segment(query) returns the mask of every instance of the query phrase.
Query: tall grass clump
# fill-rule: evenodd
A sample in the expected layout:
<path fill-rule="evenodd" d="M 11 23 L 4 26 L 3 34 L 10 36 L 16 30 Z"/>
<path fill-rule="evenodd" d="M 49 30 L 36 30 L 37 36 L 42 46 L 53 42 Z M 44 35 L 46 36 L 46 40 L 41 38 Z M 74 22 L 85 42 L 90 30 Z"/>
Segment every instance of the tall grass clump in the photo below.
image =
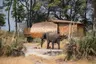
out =
<path fill-rule="evenodd" d="M 24 55 L 23 49 L 26 47 L 23 46 L 23 42 L 21 38 L 17 37 L 15 37 L 15 34 L 10 32 L 6 32 L 2 31 L 2 33 L 0 30 L 0 56 L 17 56 Z M 18 39 L 17 40 L 17 38 L 18 38 Z"/>
<path fill-rule="evenodd" d="M 88 33 L 86 36 L 81 38 L 77 40 L 78 39 L 71 39 L 69 44 L 66 45 L 66 51 L 67 55 L 65 59 L 70 60 L 71 58 L 80 59 L 85 58 L 89 59 L 95 57 L 96 55 L 96 35 L 95 37 L 93 33 Z"/>
<path fill-rule="evenodd" d="M 22 49 L 24 49 L 23 43 L 22 42 L 18 42 L 14 41 L 10 43 L 8 43 L 5 41 L 4 43 L 3 39 L 0 39 L 1 43 L 0 41 L 0 56 L 19 56 L 24 55 L 24 53 Z"/>

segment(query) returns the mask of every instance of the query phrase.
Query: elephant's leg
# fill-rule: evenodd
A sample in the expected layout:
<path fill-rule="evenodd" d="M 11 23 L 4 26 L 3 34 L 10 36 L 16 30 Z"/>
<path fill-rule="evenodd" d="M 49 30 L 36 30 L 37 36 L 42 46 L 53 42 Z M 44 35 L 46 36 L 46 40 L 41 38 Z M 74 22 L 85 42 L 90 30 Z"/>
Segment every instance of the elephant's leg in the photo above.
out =
<path fill-rule="evenodd" d="M 60 49 L 60 42 L 57 42 L 58 46 L 58 49 Z"/>
<path fill-rule="evenodd" d="M 54 42 L 52 42 L 52 49 L 54 49 Z"/>
<path fill-rule="evenodd" d="M 49 47 L 50 41 L 47 41 L 47 49 L 49 49 Z"/>
<path fill-rule="evenodd" d="M 44 39 L 41 39 L 41 48 L 42 48 L 44 41 Z"/>

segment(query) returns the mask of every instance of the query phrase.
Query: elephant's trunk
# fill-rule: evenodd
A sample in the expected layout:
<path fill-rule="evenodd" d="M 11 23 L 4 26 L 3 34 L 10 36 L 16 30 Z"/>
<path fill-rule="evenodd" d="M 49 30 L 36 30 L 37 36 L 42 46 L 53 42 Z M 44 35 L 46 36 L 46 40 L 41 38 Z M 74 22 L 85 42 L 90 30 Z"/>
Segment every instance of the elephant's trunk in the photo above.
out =
<path fill-rule="evenodd" d="M 41 48 L 43 45 L 44 41 L 46 38 L 46 33 L 44 33 L 41 39 Z"/>

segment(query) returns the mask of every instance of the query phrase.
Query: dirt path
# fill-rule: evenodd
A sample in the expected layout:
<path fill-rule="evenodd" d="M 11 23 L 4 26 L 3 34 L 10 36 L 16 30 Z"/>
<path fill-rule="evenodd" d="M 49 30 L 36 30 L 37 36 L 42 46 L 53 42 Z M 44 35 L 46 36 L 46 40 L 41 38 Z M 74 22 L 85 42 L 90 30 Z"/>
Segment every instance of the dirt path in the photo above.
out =
<path fill-rule="evenodd" d="M 50 58 L 59 54 L 63 52 L 63 50 L 53 49 L 40 49 L 37 44 L 32 44 L 34 45 L 30 44 L 32 45 L 25 44 L 26 49 L 25 54 L 25 56 L 34 55 L 47 59 L 51 59 Z"/>
<path fill-rule="evenodd" d="M 6 57 L 4 58 L 0 58 L 0 64 L 96 64 L 95 62 L 92 63 L 84 59 L 85 60 L 77 61 L 70 61 L 66 62 L 61 59 L 61 57 L 64 57 L 62 56 L 58 58 L 57 57 L 57 56 L 53 54 L 52 56 L 50 55 L 43 54 L 46 52 L 51 51 L 52 51 L 51 49 L 47 50 L 49 49 L 42 49 L 37 45 L 39 44 L 24 44 L 27 49 L 27 51 L 25 53 L 25 57 L 21 57 L 9 58 L 11 57 L 7 58 Z M 53 50 L 53 51 L 57 51 L 58 50 Z M 63 50 L 59 50 L 60 52 Z M 57 55 L 58 55 L 58 54 L 57 53 Z M 5 61 L 6 61 L 6 62 L 5 63 Z"/>

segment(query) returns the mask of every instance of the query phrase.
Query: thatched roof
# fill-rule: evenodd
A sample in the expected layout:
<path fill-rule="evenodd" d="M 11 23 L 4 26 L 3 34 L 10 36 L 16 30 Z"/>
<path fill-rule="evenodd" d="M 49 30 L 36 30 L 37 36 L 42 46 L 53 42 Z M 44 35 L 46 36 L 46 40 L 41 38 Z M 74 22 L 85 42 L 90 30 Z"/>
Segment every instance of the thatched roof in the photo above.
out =
<path fill-rule="evenodd" d="M 34 32 L 48 32 L 53 31 L 51 32 L 56 31 L 57 31 L 57 25 L 52 22 L 42 22 L 38 23 L 33 24 L 33 26 L 32 26 L 30 31 L 31 33 Z"/>
<path fill-rule="evenodd" d="M 51 20 L 53 19 L 49 20 L 50 22 L 59 23 L 69 23 L 67 24 L 73 23 L 78 24 L 82 24 L 82 23 L 78 21 L 78 22 L 71 21 L 65 20 Z"/>

